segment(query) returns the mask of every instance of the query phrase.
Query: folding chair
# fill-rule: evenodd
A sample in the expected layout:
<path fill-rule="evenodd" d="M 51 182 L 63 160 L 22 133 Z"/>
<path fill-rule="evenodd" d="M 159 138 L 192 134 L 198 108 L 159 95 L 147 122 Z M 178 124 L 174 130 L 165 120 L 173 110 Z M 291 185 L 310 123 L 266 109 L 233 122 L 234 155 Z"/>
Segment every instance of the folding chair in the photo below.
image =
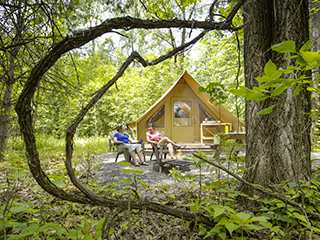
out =
<path fill-rule="evenodd" d="M 117 162 L 119 155 L 124 154 L 125 160 L 125 161 L 129 162 L 131 161 L 131 157 L 129 153 L 128 149 L 123 146 L 120 146 L 114 143 L 113 140 L 113 138 L 114 134 L 118 131 L 114 130 L 109 133 L 110 138 L 109 141 L 109 150 L 111 153 L 111 150 L 117 150 L 117 155 L 115 161 L 116 162 Z M 140 143 L 142 148 L 142 152 L 145 162 L 145 150 L 144 143 Z"/>

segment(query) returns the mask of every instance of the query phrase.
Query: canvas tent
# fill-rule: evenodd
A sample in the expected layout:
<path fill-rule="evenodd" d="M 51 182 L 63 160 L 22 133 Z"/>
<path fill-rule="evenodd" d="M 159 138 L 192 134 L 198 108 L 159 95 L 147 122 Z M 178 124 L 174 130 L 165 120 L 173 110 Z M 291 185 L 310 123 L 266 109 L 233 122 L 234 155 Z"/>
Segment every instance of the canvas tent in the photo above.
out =
<path fill-rule="evenodd" d="M 239 122 L 237 118 L 230 113 L 227 109 L 220 105 L 215 105 L 217 102 L 210 103 L 210 95 L 204 92 L 199 93 L 198 89 L 200 85 L 191 75 L 185 72 L 182 75 L 162 97 L 155 102 L 139 119 L 128 123 L 132 128 L 136 130 L 137 135 L 137 139 L 142 139 L 146 141 L 147 124 L 150 122 L 154 123 L 157 131 L 159 131 L 163 134 L 176 142 L 193 143 L 199 143 L 201 140 L 201 123 L 205 122 L 205 120 L 213 122 L 219 121 L 222 123 L 231 123 L 229 131 L 231 130 L 238 131 Z"/>

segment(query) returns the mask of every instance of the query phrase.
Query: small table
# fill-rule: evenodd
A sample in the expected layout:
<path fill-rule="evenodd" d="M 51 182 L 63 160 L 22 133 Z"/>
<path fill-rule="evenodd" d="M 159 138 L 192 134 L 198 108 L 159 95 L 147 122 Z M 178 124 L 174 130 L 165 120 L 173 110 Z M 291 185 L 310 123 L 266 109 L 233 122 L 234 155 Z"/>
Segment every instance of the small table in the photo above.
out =
<path fill-rule="evenodd" d="M 236 140 L 237 143 L 241 143 L 245 144 L 246 142 L 246 133 L 244 132 L 231 132 L 227 133 L 224 133 L 220 135 L 220 141 L 222 138 L 222 142 L 224 138 L 226 140 L 232 139 Z"/>
<path fill-rule="evenodd" d="M 214 158 L 218 158 L 222 152 L 223 150 L 221 146 L 223 146 L 224 142 L 231 139 L 236 140 L 236 143 L 243 144 L 247 143 L 246 142 L 246 133 L 244 132 L 232 132 L 228 133 L 223 133 L 219 134 L 220 138 L 220 143 L 218 144 L 205 144 L 208 145 L 212 148 L 211 149 L 215 151 Z M 234 152 L 245 151 L 247 147 L 243 146 L 237 146 L 232 150 L 236 151 Z"/>

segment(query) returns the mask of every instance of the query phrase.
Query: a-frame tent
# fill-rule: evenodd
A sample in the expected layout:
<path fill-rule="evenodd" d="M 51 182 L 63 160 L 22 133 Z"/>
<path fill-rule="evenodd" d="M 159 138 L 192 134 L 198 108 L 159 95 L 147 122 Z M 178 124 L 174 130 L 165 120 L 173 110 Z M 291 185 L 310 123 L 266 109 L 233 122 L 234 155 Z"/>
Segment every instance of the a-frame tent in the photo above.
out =
<path fill-rule="evenodd" d="M 229 131 L 239 131 L 239 124 L 242 125 L 235 116 L 231 114 L 228 110 L 221 105 L 217 105 L 216 101 L 210 103 L 210 96 L 208 93 L 204 92 L 199 93 L 200 84 L 189 74 L 185 71 L 177 81 L 163 94 L 161 98 L 156 101 L 139 119 L 128 123 L 132 128 L 136 130 L 137 135 L 137 139 L 142 139 L 146 141 L 147 124 L 150 122 L 154 123 L 157 131 L 159 131 L 164 135 L 176 142 L 191 143 L 199 143 L 201 140 L 201 123 L 206 121 L 213 122 L 230 123 Z"/>

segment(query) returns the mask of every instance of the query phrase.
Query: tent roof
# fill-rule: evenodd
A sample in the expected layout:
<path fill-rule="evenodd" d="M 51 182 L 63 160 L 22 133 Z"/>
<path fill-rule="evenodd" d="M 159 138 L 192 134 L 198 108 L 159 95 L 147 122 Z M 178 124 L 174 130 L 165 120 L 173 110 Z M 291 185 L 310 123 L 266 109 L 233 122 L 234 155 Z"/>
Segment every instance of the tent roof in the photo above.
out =
<path fill-rule="evenodd" d="M 199 89 L 200 85 L 186 70 L 178 79 L 160 98 L 143 114 L 136 120 L 128 123 L 131 127 L 135 128 L 135 124 L 140 121 L 155 107 L 171 92 L 180 81 L 185 80 L 185 81 L 193 92 L 206 104 L 206 106 L 216 114 L 216 116 L 220 116 L 219 112 L 220 110 L 222 114 L 221 117 L 222 122 L 234 122 L 239 120 L 234 116 L 226 109 L 221 105 L 215 105 L 219 102 L 216 101 L 210 102 L 210 96 L 208 93 L 204 92 L 199 93 Z M 239 124 L 243 125 L 245 124 L 241 123 Z"/>

